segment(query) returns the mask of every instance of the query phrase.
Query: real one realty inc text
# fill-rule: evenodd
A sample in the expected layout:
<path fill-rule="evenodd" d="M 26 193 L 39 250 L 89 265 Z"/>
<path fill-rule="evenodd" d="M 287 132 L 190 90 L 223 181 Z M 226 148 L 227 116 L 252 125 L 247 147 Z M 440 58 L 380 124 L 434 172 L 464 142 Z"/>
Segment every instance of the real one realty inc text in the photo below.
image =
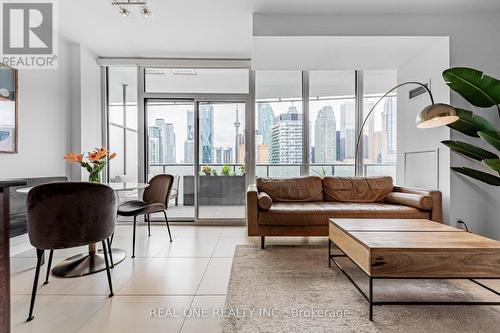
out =
<path fill-rule="evenodd" d="M 336 318 L 341 319 L 351 314 L 348 309 L 319 309 L 310 307 L 308 308 L 293 308 L 283 311 L 282 309 L 269 307 L 261 308 L 208 308 L 203 307 L 195 308 L 187 308 L 183 310 L 175 308 L 170 308 L 157 307 L 149 309 L 149 316 L 152 318 L 179 318 L 183 317 L 200 318 L 232 318 L 256 317 L 279 318 Z"/>

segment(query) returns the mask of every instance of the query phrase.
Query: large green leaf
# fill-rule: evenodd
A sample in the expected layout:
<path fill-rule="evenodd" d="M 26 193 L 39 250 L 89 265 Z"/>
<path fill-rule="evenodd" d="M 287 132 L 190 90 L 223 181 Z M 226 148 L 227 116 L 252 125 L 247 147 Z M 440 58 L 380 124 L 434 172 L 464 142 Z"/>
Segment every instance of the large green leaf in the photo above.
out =
<path fill-rule="evenodd" d="M 473 169 L 465 167 L 452 167 L 451 169 L 454 171 L 470 177 L 490 185 L 499 186 L 500 186 L 500 177 L 487 173 Z"/>
<path fill-rule="evenodd" d="M 487 142 L 500 151 L 500 132 L 495 130 L 485 130 L 487 131 L 482 131 L 478 132 L 478 135 Z"/>
<path fill-rule="evenodd" d="M 485 130 L 495 130 L 496 132 L 496 127 L 484 118 L 476 115 L 472 112 L 467 110 L 456 108 L 459 118 L 458 120 L 452 123 L 447 125 L 449 127 L 462 133 L 466 135 L 475 137 L 479 137 L 477 132 Z"/>
<path fill-rule="evenodd" d="M 470 68 L 456 67 L 448 69 L 443 72 L 443 77 L 448 86 L 463 97 L 470 103 L 479 107 L 489 107 L 500 104 L 500 81 L 485 74 L 481 71 Z"/>
<path fill-rule="evenodd" d="M 464 142 L 447 140 L 441 142 L 452 150 L 466 156 L 476 160 L 481 161 L 485 159 L 495 159 L 499 157 L 495 154 L 483 149 L 469 144 Z"/>
<path fill-rule="evenodd" d="M 500 174 L 500 159 L 486 159 L 482 161 L 482 162 L 491 169 L 495 171 Z"/>

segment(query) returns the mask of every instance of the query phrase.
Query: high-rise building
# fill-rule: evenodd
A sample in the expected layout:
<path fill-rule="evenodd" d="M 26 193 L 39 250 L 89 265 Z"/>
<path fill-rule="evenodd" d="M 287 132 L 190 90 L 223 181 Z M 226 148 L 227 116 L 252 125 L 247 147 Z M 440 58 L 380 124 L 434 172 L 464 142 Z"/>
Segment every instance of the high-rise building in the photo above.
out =
<path fill-rule="evenodd" d="M 315 122 L 315 136 L 314 163 L 320 164 L 325 163 L 333 163 L 336 159 L 336 124 L 335 115 L 332 106 L 325 106 L 319 110 Z"/>
<path fill-rule="evenodd" d="M 369 158 L 371 163 L 378 163 L 378 160 L 381 159 L 382 153 L 382 132 L 380 131 L 376 131 L 373 135 L 368 144 L 369 144 L 371 148 L 370 150 L 370 154 Z"/>
<path fill-rule="evenodd" d="M 184 143 L 184 163 L 194 163 L 194 115 L 193 111 L 187 110 L 187 115 L 186 138 L 186 139 Z"/>
<path fill-rule="evenodd" d="M 366 161 L 364 162 L 375 163 L 376 159 L 376 151 L 379 149 L 371 143 L 374 139 L 375 127 L 375 114 L 372 114 L 368 119 L 366 125 L 364 129 L 363 138 L 363 157 Z M 363 106 L 365 117 L 369 111 L 373 107 L 375 102 L 371 99 L 366 101 Z"/>
<path fill-rule="evenodd" d="M 237 164 L 244 164 L 245 162 L 245 137 L 244 133 L 239 133 L 237 139 L 237 143 L 238 149 L 237 153 L 238 159 L 234 162 Z"/>
<path fill-rule="evenodd" d="M 223 150 L 223 163 L 225 164 L 229 164 L 233 163 L 233 149 L 234 148 L 228 147 Z"/>
<path fill-rule="evenodd" d="M 363 134 L 361 139 L 362 141 L 362 145 L 363 149 L 362 154 L 362 158 L 364 163 L 369 163 L 372 161 L 368 161 L 369 155 L 369 136 L 365 134 Z"/>
<path fill-rule="evenodd" d="M 149 163 L 152 164 L 161 164 L 162 158 L 163 153 L 161 147 L 161 132 L 159 127 L 157 126 L 150 126 L 148 130 L 149 144 Z"/>
<path fill-rule="evenodd" d="M 201 159 L 201 163 L 212 163 L 213 158 L 214 132 L 214 110 L 213 105 L 209 104 L 200 104 L 199 111 L 200 152 L 199 152 Z"/>
<path fill-rule="evenodd" d="M 341 134 L 340 130 L 337 130 L 336 133 L 336 161 L 342 161 L 343 159 L 341 140 Z"/>
<path fill-rule="evenodd" d="M 397 120 L 396 115 L 396 97 L 390 97 L 385 99 L 384 103 L 384 107 L 382 113 L 382 153 L 383 159 L 391 162 L 395 161 L 396 150 L 397 140 L 396 133 L 397 135 L 396 128 L 397 124 L 396 123 Z"/>
<path fill-rule="evenodd" d="M 275 124 L 271 129 L 271 143 L 269 160 L 270 164 L 302 164 L 302 114 L 298 112 L 295 106 L 291 106 L 288 111 L 288 112 L 279 116 Z"/>
<path fill-rule="evenodd" d="M 215 150 L 215 163 L 218 164 L 222 164 L 223 162 L 223 147 L 216 147 Z"/>
<path fill-rule="evenodd" d="M 241 125 L 240 121 L 239 120 L 239 115 L 238 104 L 236 104 L 235 117 L 235 121 L 233 125 L 234 125 L 235 129 L 235 143 L 234 148 L 235 154 L 235 161 L 233 162 L 237 163 L 239 162 L 240 152 L 239 136 L 239 128 Z"/>
<path fill-rule="evenodd" d="M 262 135 L 258 134 L 258 131 L 256 131 L 255 141 L 256 155 L 256 164 L 267 164 L 268 162 L 269 146 L 263 144 L 263 140 Z"/>
<path fill-rule="evenodd" d="M 346 102 L 341 104 L 340 109 L 341 118 L 340 122 L 341 140 L 341 145 L 343 152 L 343 156 L 342 160 L 354 160 L 355 146 L 356 137 L 355 128 L 355 107 L 354 102 Z"/>
<path fill-rule="evenodd" d="M 164 119 L 156 119 L 155 122 L 156 127 L 158 127 L 160 131 L 159 145 L 161 150 L 161 154 L 160 163 L 165 163 L 167 164 L 176 162 L 176 152 L 174 126 L 170 123 L 166 123 Z"/>
<path fill-rule="evenodd" d="M 258 129 L 260 135 L 262 135 L 263 140 L 262 144 L 267 145 L 271 145 L 271 129 L 274 125 L 275 119 L 274 111 L 269 103 L 258 103 L 257 109 L 257 113 Z"/>

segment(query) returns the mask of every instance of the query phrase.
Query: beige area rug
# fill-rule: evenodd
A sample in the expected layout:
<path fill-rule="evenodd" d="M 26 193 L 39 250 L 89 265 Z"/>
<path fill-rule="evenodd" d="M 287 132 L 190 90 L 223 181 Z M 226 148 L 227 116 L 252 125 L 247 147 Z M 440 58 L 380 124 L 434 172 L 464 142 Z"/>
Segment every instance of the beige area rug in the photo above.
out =
<path fill-rule="evenodd" d="M 328 246 L 269 246 L 264 250 L 249 245 L 239 245 L 235 252 L 225 308 L 225 315 L 221 323 L 223 332 L 434 332 L 500 332 L 500 306 L 391 306 L 374 306 L 374 322 L 368 321 L 368 304 L 355 288 L 335 266 L 328 267 Z M 438 300 L 466 301 L 477 300 L 500 301 L 499 297 L 467 280 L 380 280 L 374 282 L 374 300 Z M 352 274 L 362 287 L 367 289 L 367 277 L 345 259 L 341 258 L 339 262 Z M 486 282 L 491 286 L 500 289 L 499 280 Z"/>

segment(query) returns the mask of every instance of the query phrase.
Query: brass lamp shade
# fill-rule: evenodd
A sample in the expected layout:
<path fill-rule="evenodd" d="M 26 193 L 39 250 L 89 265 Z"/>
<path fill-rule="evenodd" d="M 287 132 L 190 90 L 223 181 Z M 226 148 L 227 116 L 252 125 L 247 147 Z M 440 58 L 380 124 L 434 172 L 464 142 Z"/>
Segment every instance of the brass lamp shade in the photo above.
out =
<path fill-rule="evenodd" d="M 451 106 L 447 104 L 440 103 L 436 103 L 428 106 L 423 109 L 417 116 L 416 121 L 416 126 L 419 128 L 432 128 L 446 125 L 454 122 L 458 120 L 459 118 L 457 111 Z"/>

